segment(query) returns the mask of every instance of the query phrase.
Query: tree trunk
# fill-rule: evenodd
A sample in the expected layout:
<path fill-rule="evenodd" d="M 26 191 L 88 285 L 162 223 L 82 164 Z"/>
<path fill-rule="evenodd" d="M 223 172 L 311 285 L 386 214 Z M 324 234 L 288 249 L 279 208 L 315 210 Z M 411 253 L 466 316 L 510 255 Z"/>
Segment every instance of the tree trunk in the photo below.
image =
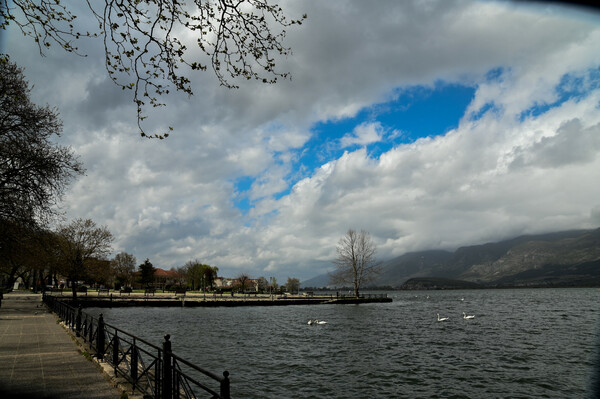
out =
<path fill-rule="evenodd" d="M 33 285 L 32 283 L 33 292 L 36 293 L 38 292 L 38 282 L 39 274 L 41 274 L 41 271 L 38 271 L 38 269 L 33 269 Z"/>
<path fill-rule="evenodd" d="M 72 280 L 71 281 L 72 291 L 73 301 L 76 301 L 77 299 L 77 285 L 76 281 Z"/>
<path fill-rule="evenodd" d="M 8 277 L 7 282 L 6 288 L 8 289 L 12 289 L 16 280 L 18 276 L 16 274 L 18 270 L 18 266 L 12 266 L 11 271 Z"/>

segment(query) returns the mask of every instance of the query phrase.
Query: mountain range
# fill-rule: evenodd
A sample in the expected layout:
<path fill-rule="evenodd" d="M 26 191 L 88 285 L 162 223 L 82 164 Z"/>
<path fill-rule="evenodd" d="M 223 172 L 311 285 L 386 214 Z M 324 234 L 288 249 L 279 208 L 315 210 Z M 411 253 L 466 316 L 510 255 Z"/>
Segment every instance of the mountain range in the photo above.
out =
<path fill-rule="evenodd" d="M 531 286 L 600 286 L 600 228 L 593 230 L 577 230 L 534 235 L 526 235 L 494 243 L 461 247 L 454 251 L 432 250 L 407 253 L 382 263 L 380 274 L 368 285 L 374 287 L 411 288 L 486 287 Z M 303 282 L 302 287 L 324 287 L 330 283 L 327 274 Z"/>

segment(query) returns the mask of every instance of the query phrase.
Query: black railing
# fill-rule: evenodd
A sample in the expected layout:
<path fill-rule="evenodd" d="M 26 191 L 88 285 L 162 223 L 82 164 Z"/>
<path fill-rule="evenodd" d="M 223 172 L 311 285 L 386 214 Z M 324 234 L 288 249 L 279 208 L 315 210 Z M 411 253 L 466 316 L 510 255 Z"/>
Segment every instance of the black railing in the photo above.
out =
<path fill-rule="evenodd" d="M 211 399 L 230 399 L 230 384 L 228 371 L 223 372 L 222 377 L 201 368 L 172 353 L 171 348 L 170 336 L 166 334 L 162 348 L 104 322 L 102 313 L 97 318 L 83 312 L 81 306 L 75 308 L 60 298 L 44 294 L 43 300 L 64 322 L 78 337 L 82 337 L 97 358 L 105 361 L 113 367 L 115 376 L 121 376 L 132 385 L 132 393 L 137 391 L 146 396 L 164 399 L 207 397 L 207 393 Z M 212 384 L 217 388 L 218 392 L 208 386 Z"/>

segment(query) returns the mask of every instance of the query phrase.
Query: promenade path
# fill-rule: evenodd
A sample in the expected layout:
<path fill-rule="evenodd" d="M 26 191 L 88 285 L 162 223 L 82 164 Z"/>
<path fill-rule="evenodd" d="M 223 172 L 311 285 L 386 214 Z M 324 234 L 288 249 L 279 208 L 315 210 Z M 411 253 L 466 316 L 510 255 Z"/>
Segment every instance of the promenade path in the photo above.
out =
<path fill-rule="evenodd" d="M 101 371 L 97 365 L 84 357 L 70 335 L 57 321 L 57 317 L 46 309 L 41 300 L 41 295 L 28 293 L 10 293 L 4 295 L 0 309 L 0 398 L 121 398 L 121 391 L 114 387 L 107 376 Z"/>

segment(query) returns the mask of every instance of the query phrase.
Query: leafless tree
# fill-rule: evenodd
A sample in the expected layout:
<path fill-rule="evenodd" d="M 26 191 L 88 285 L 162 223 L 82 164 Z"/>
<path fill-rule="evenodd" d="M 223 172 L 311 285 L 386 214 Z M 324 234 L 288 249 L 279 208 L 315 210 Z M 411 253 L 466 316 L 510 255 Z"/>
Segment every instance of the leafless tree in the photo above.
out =
<path fill-rule="evenodd" d="M 375 255 L 376 251 L 376 247 L 369 233 L 363 230 L 358 233 L 354 229 L 349 229 L 345 236 L 341 238 L 337 246 L 337 257 L 333 262 L 337 269 L 330 274 L 330 280 L 332 284 L 352 284 L 354 289 L 354 295 L 359 298 L 359 291 L 362 286 L 373 279 L 380 272 L 380 262 L 378 262 Z"/>
<path fill-rule="evenodd" d="M 237 288 L 240 292 L 244 293 L 246 290 L 250 285 L 250 278 L 248 274 L 242 273 L 237 278 L 236 284 Z"/>
<path fill-rule="evenodd" d="M 0 0 L 0 30 L 15 25 L 38 44 L 41 53 L 54 43 L 69 52 L 80 54 L 76 41 L 82 37 L 98 37 L 104 40 L 106 70 L 113 82 L 122 88 L 133 91 L 133 101 L 137 107 L 138 126 L 143 137 L 147 135 L 141 124 L 146 117 L 145 106 L 156 107 L 166 105 L 158 98 L 169 93 L 170 86 L 189 95 L 193 95 L 189 71 L 206 70 L 209 62 L 221 85 L 236 89 L 236 78 L 253 79 L 266 83 L 275 83 L 278 77 L 287 78 L 289 73 L 275 70 L 276 57 L 290 55 L 290 49 L 284 46 L 285 28 L 302 22 L 306 15 L 299 19 L 288 19 L 284 14 L 282 8 L 265 0 L 197 0 L 189 1 L 163 0 L 125 1 L 111 0 L 97 1 L 85 0 L 85 4 L 97 22 L 97 30 L 90 31 L 78 25 L 75 5 L 57 0 Z M 193 48 L 189 49 L 182 38 L 188 36 L 193 37 Z M 168 131 L 148 135 L 161 138 L 168 137 Z"/>
<path fill-rule="evenodd" d="M 118 283 L 120 283 L 125 286 L 132 286 L 133 282 L 133 275 L 135 271 L 137 261 L 134 255 L 124 252 L 116 254 L 114 258 L 111 262 L 111 267 L 116 277 Z"/>
<path fill-rule="evenodd" d="M 60 259 L 61 270 L 62 274 L 68 278 L 72 285 L 73 298 L 75 299 L 77 295 L 77 282 L 85 278 L 90 262 L 95 262 L 99 259 L 105 259 L 111 250 L 111 245 L 113 237 L 110 231 L 105 227 L 99 227 L 90 219 L 77 219 L 67 225 L 62 225 L 57 232 L 57 247 Z"/>

